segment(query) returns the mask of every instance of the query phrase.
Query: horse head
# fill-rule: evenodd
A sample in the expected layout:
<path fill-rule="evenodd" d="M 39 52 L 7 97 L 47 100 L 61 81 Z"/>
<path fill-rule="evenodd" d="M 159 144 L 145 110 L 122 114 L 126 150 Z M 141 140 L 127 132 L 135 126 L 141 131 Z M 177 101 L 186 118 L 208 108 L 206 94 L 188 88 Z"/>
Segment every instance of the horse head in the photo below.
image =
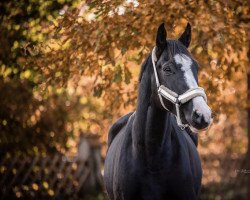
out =
<path fill-rule="evenodd" d="M 178 124 L 183 128 L 189 126 L 194 131 L 206 129 L 212 122 L 212 113 L 207 103 L 206 95 L 203 88 L 199 87 L 198 80 L 198 70 L 199 66 L 196 60 L 192 56 L 188 49 L 191 39 L 191 27 L 189 22 L 184 32 L 178 40 L 166 40 L 167 34 L 163 23 L 160 25 L 157 32 L 156 42 L 156 46 L 152 52 L 152 60 L 154 71 L 151 77 L 151 87 L 153 103 L 160 108 L 167 110 L 176 115 Z"/>

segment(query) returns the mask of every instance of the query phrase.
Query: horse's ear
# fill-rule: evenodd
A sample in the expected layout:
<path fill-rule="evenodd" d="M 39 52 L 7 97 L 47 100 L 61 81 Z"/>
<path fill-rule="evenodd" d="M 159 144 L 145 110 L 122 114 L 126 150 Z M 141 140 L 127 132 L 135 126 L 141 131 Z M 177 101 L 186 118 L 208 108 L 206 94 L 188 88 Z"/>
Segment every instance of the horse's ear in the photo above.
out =
<path fill-rule="evenodd" d="M 164 24 L 163 22 L 158 28 L 157 34 L 156 41 L 157 50 L 158 54 L 161 54 L 164 49 L 166 44 L 166 39 L 167 35 Z"/>
<path fill-rule="evenodd" d="M 179 39 L 179 40 L 182 44 L 188 48 L 189 45 L 191 41 L 191 25 L 188 23 L 184 32 Z"/>

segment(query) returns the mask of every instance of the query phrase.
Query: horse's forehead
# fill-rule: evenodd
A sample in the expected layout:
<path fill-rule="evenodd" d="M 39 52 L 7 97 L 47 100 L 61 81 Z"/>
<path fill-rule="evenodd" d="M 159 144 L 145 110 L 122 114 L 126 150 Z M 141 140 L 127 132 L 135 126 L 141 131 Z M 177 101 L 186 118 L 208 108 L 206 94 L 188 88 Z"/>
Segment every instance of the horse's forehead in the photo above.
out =
<path fill-rule="evenodd" d="M 198 87 L 197 82 L 195 78 L 195 76 L 191 67 L 192 66 L 194 61 L 193 61 L 191 57 L 185 54 L 176 54 L 175 56 L 174 54 L 174 59 L 177 65 L 180 65 L 180 70 L 183 71 L 184 77 L 184 79 L 186 83 L 189 88 Z"/>
<path fill-rule="evenodd" d="M 191 57 L 185 54 L 181 53 L 178 53 L 173 56 L 173 57 L 176 63 L 177 64 L 181 65 L 180 68 L 182 71 L 186 71 L 186 70 L 190 69 L 193 63 L 193 61 Z"/>

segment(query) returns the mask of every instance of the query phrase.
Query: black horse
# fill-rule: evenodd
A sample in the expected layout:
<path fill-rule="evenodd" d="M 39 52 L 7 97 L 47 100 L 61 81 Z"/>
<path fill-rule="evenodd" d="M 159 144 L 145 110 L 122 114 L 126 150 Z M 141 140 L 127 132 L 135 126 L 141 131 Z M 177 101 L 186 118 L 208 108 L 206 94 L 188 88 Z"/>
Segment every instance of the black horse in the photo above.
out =
<path fill-rule="evenodd" d="M 173 103 L 158 93 L 159 89 L 157 81 L 165 87 L 170 94 L 176 93 L 177 96 L 198 87 L 198 81 L 197 77 L 198 69 L 198 65 L 187 49 L 191 40 L 191 26 L 188 24 L 184 32 L 178 40 L 166 40 L 166 31 L 163 23 L 158 28 L 155 48 L 145 60 L 142 66 L 139 81 L 139 87 L 137 107 L 136 112 L 127 114 L 119 119 L 111 128 L 109 133 L 107 157 L 105 161 L 104 180 L 109 199 L 114 200 L 164 200 L 168 199 L 175 200 L 181 199 L 190 200 L 198 199 L 199 193 L 201 187 L 202 171 L 199 157 L 196 146 L 197 142 L 197 135 L 190 130 L 200 130 L 208 127 L 212 120 L 211 115 L 211 111 L 207 104 L 203 94 L 193 96 L 182 104 L 177 100 Z M 178 118 L 177 109 L 179 112 L 179 118 L 180 122 L 178 124 Z M 190 126 L 185 128 L 184 124 Z M 175 105 L 179 105 L 178 109 Z"/>

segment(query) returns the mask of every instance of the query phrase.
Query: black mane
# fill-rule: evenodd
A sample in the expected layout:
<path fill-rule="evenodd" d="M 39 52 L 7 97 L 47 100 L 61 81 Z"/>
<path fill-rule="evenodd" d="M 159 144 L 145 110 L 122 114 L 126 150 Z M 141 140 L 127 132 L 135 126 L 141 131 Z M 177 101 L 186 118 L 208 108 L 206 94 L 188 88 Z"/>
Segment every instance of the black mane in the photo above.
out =
<path fill-rule="evenodd" d="M 151 61 L 152 63 L 151 58 L 152 53 L 150 53 L 147 57 L 143 63 L 141 67 L 141 70 L 139 76 L 139 82 L 141 82 L 142 77 L 143 73 L 148 65 L 150 64 Z"/>

